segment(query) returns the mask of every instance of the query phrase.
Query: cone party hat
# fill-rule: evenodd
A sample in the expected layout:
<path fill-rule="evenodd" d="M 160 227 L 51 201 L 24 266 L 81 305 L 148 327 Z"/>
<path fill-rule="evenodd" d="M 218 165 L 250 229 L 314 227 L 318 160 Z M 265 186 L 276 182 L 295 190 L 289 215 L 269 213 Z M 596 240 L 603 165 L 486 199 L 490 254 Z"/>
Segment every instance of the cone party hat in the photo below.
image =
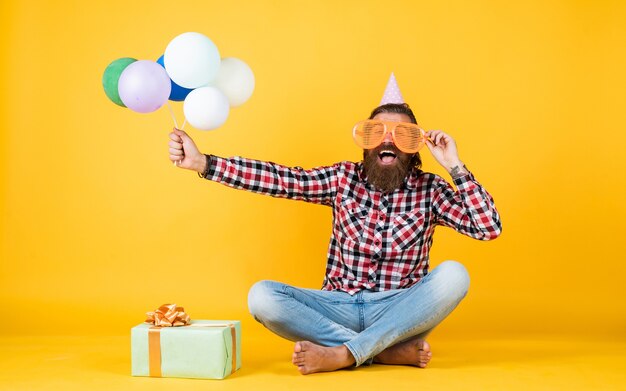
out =
<path fill-rule="evenodd" d="M 391 103 L 395 103 L 400 104 L 405 103 L 403 99 L 402 95 L 400 91 L 395 77 L 393 72 L 392 72 L 388 81 L 387 85 L 380 103 L 380 105 Z"/>

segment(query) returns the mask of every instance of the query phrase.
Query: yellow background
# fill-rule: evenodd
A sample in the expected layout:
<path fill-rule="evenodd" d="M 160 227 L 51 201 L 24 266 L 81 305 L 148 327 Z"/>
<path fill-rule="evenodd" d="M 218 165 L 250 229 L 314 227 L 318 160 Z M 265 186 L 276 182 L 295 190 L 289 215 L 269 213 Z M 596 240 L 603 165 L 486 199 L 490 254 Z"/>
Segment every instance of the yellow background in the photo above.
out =
<path fill-rule="evenodd" d="M 174 123 L 166 108 L 144 115 L 116 106 L 105 97 L 100 81 L 106 65 L 120 57 L 157 60 L 173 37 L 190 30 L 209 35 L 224 57 L 235 56 L 247 62 L 256 74 L 256 89 L 250 101 L 232 111 L 224 127 L 208 133 L 187 128 L 203 151 L 224 156 L 237 155 L 308 167 L 361 158 L 350 136 L 350 127 L 377 106 L 390 73 L 394 71 L 404 96 L 426 129 L 443 129 L 456 137 L 461 157 L 495 199 L 504 224 L 503 236 L 484 244 L 439 227 L 431 255 L 433 266 L 448 258 L 465 263 L 473 280 L 468 297 L 438 331 L 438 335 L 506 335 L 553 334 L 626 336 L 624 244 L 625 134 L 626 5 L 620 1 L 437 2 L 429 1 L 187 1 L 25 2 L 1 1 L 0 113 L 4 121 L 0 141 L 0 301 L 3 306 L 0 334 L 128 335 L 129 328 L 143 320 L 143 313 L 169 301 L 184 305 L 193 318 L 243 319 L 245 331 L 260 328 L 247 313 L 247 290 L 256 280 L 272 279 L 315 289 L 321 286 L 332 214 L 329 208 L 240 192 L 199 179 L 194 173 L 174 168 L 167 159 L 167 135 Z M 424 169 L 446 175 L 425 151 Z M 182 103 L 172 103 L 181 121 Z"/>

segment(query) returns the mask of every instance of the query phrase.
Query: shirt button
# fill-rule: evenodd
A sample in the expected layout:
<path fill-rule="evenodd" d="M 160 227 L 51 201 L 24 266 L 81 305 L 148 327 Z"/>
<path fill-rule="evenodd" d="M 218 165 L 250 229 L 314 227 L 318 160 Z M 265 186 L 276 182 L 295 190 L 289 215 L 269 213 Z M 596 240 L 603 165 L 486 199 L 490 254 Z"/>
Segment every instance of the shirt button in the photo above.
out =
<path fill-rule="evenodd" d="M 378 246 L 381 244 L 381 241 L 378 239 L 375 239 L 374 243 L 377 247 Z"/>
<path fill-rule="evenodd" d="M 379 215 L 379 220 L 383 221 L 385 219 L 385 215 L 382 213 L 380 214 Z"/>

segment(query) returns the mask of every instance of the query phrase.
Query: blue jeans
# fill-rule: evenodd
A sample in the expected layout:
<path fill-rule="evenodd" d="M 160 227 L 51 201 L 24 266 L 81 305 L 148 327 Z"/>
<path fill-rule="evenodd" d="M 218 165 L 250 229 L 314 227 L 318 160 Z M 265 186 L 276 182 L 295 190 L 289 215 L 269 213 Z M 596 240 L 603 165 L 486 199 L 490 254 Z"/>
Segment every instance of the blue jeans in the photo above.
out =
<path fill-rule="evenodd" d="M 277 335 L 293 341 L 307 340 L 323 346 L 336 346 L 344 344 L 355 358 L 357 366 L 366 363 L 370 363 L 374 356 L 391 346 L 414 337 L 423 338 L 453 310 L 465 296 L 469 287 L 469 277 L 464 265 L 454 261 L 445 261 L 416 284 L 408 288 L 379 292 L 361 291 L 352 296 L 342 291 L 327 291 L 299 288 L 273 281 L 259 281 L 250 290 L 248 300 L 249 309 L 254 318 Z"/>

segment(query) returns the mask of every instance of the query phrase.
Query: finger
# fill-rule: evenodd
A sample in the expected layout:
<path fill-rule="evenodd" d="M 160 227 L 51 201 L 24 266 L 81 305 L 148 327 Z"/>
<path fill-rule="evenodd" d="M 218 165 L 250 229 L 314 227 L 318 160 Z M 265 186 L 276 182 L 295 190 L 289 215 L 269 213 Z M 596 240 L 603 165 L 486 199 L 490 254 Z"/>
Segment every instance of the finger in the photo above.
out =
<path fill-rule="evenodd" d="M 431 153 L 434 153 L 434 149 L 437 147 L 435 145 L 431 140 L 427 139 L 426 144 L 427 147 Z"/>
<path fill-rule="evenodd" d="M 182 149 L 170 148 L 169 147 L 169 151 L 170 155 L 180 156 L 184 156 L 184 151 Z"/>
<path fill-rule="evenodd" d="M 446 144 L 450 142 L 452 139 L 452 137 L 447 133 L 443 131 L 439 130 L 437 132 L 440 136 L 441 140 L 443 140 Z"/>
<path fill-rule="evenodd" d="M 174 129 L 174 133 L 179 136 L 184 137 L 182 136 L 186 136 L 188 137 L 187 133 L 182 130 L 175 128 Z"/>
<path fill-rule="evenodd" d="M 174 141 L 170 141 L 168 144 L 170 148 L 181 149 L 183 149 L 183 147 L 182 143 Z"/>
<path fill-rule="evenodd" d="M 191 137 L 186 133 L 181 131 L 182 132 L 180 135 L 181 139 L 184 145 L 185 144 L 190 143 L 190 142 L 193 143 L 193 141 Z"/>
<path fill-rule="evenodd" d="M 170 160 L 174 162 L 181 161 L 184 159 L 184 156 L 180 156 L 172 155 L 170 153 L 169 158 Z"/>
<path fill-rule="evenodd" d="M 170 139 L 177 142 L 181 142 L 181 144 L 183 140 L 182 139 L 180 136 L 173 132 L 172 131 L 169 135 Z"/>
<path fill-rule="evenodd" d="M 433 145 L 437 145 L 437 138 L 440 132 L 441 131 L 436 130 L 432 130 L 426 133 L 427 136 L 433 144 Z"/>
<path fill-rule="evenodd" d="M 443 139 L 444 143 L 445 141 L 446 143 L 449 138 L 449 134 L 448 136 L 445 132 L 441 131 L 440 132 L 439 134 L 442 141 Z"/>
<path fill-rule="evenodd" d="M 436 136 L 436 144 L 438 145 L 445 144 L 445 141 L 442 133 L 440 131 Z"/>
<path fill-rule="evenodd" d="M 449 134 L 441 130 L 437 131 L 444 137 L 449 137 Z"/>

